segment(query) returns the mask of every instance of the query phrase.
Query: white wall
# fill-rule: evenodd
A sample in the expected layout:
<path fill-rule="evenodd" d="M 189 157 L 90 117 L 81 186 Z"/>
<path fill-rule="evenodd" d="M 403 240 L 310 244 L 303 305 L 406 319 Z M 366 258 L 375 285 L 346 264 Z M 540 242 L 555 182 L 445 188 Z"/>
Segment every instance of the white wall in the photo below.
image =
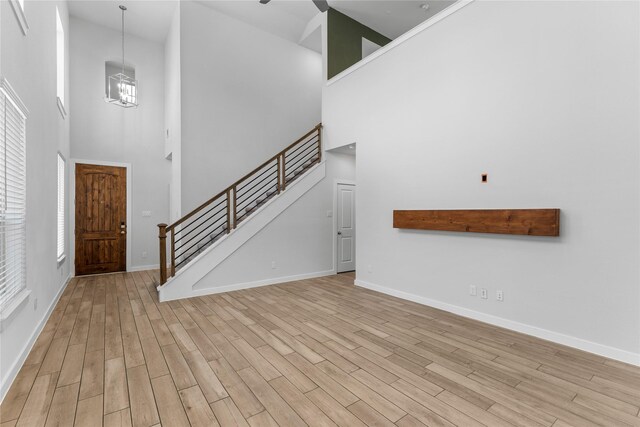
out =
<path fill-rule="evenodd" d="M 165 65 L 163 45 L 128 35 L 126 39 L 126 62 L 135 66 L 136 78 L 139 82 L 139 107 L 135 109 L 124 109 L 104 102 L 105 61 L 121 58 L 121 33 L 72 17 L 70 38 L 72 87 L 71 98 L 75 110 L 71 128 L 71 154 L 73 158 L 90 160 L 129 163 L 132 167 L 132 206 L 127 206 L 132 212 L 132 223 L 128 225 L 128 239 L 132 241 L 131 268 L 138 268 L 158 265 L 158 255 L 157 224 L 169 220 L 169 187 L 171 172 L 171 163 L 164 158 L 164 73 Z M 151 211 L 151 217 L 142 217 L 142 211 Z M 143 252 L 148 253 L 144 259 Z"/>
<path fill-rule="evenodd" d="M 317 53 L 263 31 L 194 2 L 184 0 L 181 5 L 180 51 L 182 84 L 181 88 L 182 120 L 182 209 L 184 214 L 223 189 L 300 137 L 321 121 L 322 57 Z M 327 217 L 327 211 L 333 210 L 333 192 L 334 178 L 355 179 L 354 157 L 327 153 L 325 157 L 328 176 L 200 281 L 194 288 L 199 290 L 329 271 L 333 270 L 333 218 Z"/>
<path fill-rule="evenodd" d="M 334 231 L 334 216 L 328 217 L 326 211 L 333 211 L 335 179 L 355 180 L 355 156 L 341 154 L 325 153 L 326 167 L 326 177 L 235 252 L 214 270 L 197 283 L 194 290 L 211 289 L 228 286 L 248 284 L 320 273 L 328 274 L 335 269 L 335 256 L 333 246 L 336 235 Z M 275 269 L 271 266 L 275 262 Z"/>
<path fill-rule="evenodd" d="M 319 54 L 229 17 L 193 1 L 182 1 L 181 5 L 182 119 L 182 205 L 184 214 L 231 184 L 307 132 L 320 122 L 321 112 L 322 64 Z"/>
<path fill-rule="evenodd" d="M 640 363 L 640 154 L 639 113 L 640 38 L 639 3 L 594 1 L 564 2 L 503 2 L 476 1 L 325 89 L 323 115 L 329 147 L 357 140 L 358 201 L 358 282 L 506 326 L 635 363 Z M 515 208 L 561 207 L 561 237 L 553 238 L 393 230 L 393 209 Z M 488 301 L 469 296 L 469 285 L 488 288 L 491 297 Z M 495 301 L 495 290 L 504 290 L 505 302 Z M 488 173 L 489 184 L 479 183 L 482 172 Z"/>
<path fill-rule="evenodd" d="M 165 101 L 165 153 L 171 153 L 171 198 L 170 203 L 171 214 L 170 223 L 181 217 L 181 97 L 181 69 L 180 46 L 180 8 L 176 6 L 170 30 L 165 41 L 164 51 L 165 63 L 165 83 L 164 87 Z"/>
<path fill-rule="evenodd" d="M 54 1 L 46 2 L 31 1 L 25 2 L 25 13 L 30 29 L 25 37 L 22 32 L 9 2 L 3 0 L 0 4 L 0 55 L 2 67 L 0 73 L 7 79 L 29 110 L 26 123 L 27 147 L 27 249 L 26 255 L 27 275 L 27 288 L 32 291 L 29 300 L 15 312 L 9 322 L 2 325 L 0 353 L 0 400 L 3 398 L 57 299 L 69 275 L 69 256 L 59 267 L 57 263 L 57 237 L 56 233 L 57 215 L 57 152 L 69 159 L 69 122 L 73 105 L 68 102 L 68 65 L 65 80 L 68 118 L 63 119 L 58 109 L 56 99 L 56 5 L 59 9 L 67 40 L 67 66 L 69 24 L 66 3 Z M 67 238 L 67 252 L 69 248 L 69 242 Z"/>

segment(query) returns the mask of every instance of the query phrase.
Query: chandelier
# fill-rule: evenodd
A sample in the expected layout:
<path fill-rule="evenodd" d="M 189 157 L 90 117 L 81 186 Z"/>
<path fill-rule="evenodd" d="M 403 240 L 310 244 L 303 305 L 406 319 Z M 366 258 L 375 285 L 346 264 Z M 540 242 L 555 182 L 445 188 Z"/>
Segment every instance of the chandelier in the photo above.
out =
<path fill-rule="evenodd" d="M 107 102 L 125 108 L 138 107 L 138 93 L 137 89 L 138 83 L 135 79 L 135 75 L 130 76 L 125 73 L 125 21 L 124 14 L 127 9 L 124 5 L 120 5 L 122 16 L 122 67 L 121 72 L 109 76 L 108 81 L 107 92 L 105 100 Z"/>

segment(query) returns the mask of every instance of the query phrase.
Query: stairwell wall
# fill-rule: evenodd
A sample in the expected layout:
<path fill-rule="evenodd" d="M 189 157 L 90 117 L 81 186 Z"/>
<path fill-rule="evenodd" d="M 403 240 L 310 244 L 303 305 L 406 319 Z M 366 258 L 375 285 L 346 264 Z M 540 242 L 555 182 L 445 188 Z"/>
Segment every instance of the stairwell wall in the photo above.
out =
<path fill-rule="evenodd" d="M 290 144 L 321 122 L 322 58 L 318 53 L 213 10 L 198 2 L 182 1 L 180 9 L 181 107 L 182 125 L 181 142 L 182 170 L 181 174 L 182 210 L 184 214 L 223 189 Z M 325 154 L 327 177 L 318 184 L 192 287 L 196 291 L 272 280 L 322 272 L 328 275 L 333 269 L 332 218 L 326 214 L 333 209 L 332 186 L 334 177 L 355 179 L 355 160 L 353 156 Z"/>
<path fill-rule="evenodd" d="M 216 11 L 198 2 L 184 0 L 180 5 L 181 23 L 180 34 L 182 125 L 182 214 L 188 212 L 241 177 L 303 135 L 321 121 L 322 62 L 319 54 Z"/>

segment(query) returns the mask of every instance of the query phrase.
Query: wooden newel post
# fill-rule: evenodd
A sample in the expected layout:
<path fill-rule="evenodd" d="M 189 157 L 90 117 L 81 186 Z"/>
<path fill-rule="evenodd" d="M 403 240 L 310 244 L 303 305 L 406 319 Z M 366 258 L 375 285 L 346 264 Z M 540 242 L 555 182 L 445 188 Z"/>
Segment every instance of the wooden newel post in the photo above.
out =
<path fill-rule="evenodd" d="M 160 284 L 163 285 L 167 280 L 167 270 L 166 247 L 166 232 L 167 224 L 158 224 L 159 232 L 159 238 L 160 268 Z"/>

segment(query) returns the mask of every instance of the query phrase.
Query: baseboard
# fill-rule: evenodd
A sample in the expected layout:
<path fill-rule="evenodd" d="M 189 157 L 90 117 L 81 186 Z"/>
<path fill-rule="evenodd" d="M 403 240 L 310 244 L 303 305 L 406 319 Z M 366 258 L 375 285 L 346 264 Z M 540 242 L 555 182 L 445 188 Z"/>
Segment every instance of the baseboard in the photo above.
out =
<path fill-rule="evenodd" d="M 295 281 L 330 276 L 336 273 L 332 270 L 327 270 L 318 272 L 287 276 L 250 282 L 241 283 L 235 284 L 212 288 L 198 289 L 194 289 L 189 296 L 184 297 L 188 298 L 234 291 L 266 286 L 286 283 Z"/>
<path fill-rule="evenodd" d="M 0 385 L 0 403 L 4 400 L 5 396 L 16 377 L 37 339 L 50 317 L 52 312 L 54 309 L 72 277 L 71 274 L 69 274 L 55 296 L 53 300 L 33 333 L 26 342 L 20 354 L 20 356 L 14 363 L 8 372 L 7 376 L 2 379 L 2 383 Z"/>
<path fill-rule="evenodd" d="M 540 328 L 484 313 L 401 291 L 356 279 L 355 285 L 361 287 L 442 310 L 465 317 L 539 338 L 559 344 L 567 346 L 598 355 L 634 365 L 640 366 L 640 354 L 596 343 L 579 338 Z"/>
<path fill-rule="evenodd" d="M 135 272 L 142 271 L 155 270 L 159 269 L 159 264 L 154 264 L 150 265 L 147 265 L 131 267 L 129 268 L 128 272 Z"/>

